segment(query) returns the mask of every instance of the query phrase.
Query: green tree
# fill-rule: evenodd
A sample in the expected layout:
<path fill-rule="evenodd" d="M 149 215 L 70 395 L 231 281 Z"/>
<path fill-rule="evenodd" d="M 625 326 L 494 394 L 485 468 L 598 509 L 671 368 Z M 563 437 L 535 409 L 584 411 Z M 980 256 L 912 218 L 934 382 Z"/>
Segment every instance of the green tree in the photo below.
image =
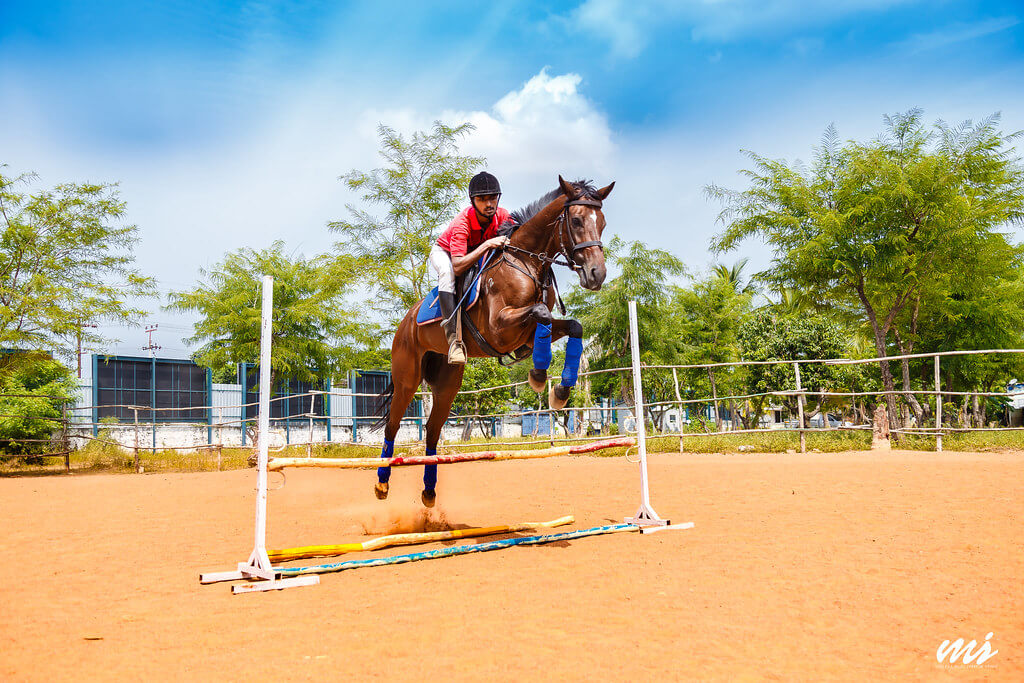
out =
<path fill-rule="evenodd" d="M 750 361 L 834 359 L 846 357 L 850 338 L 848 331 L 843 325 L 825 316 L 813 314 L 785 315 L 773 307 L 764 307 L 755 312 L 740 328 L 738 338 L 739 346 L 744 359 Z M 858 386 L 862 365 L 828 365 L 821 363 L 805 363 L 801 366 L 801 384 L 804 389 L 830 391 L 852 390 Z M 746 368 L 746 390 L 751 394 L 793 390 L 795 386 L 795 373 L 792 364 L 752 365 Z M 759 396 L 751 400 L 752 412 L 749 422 L 757 424 L 769 397 Z M 791 415 L 796 415 L 797 401 L 795 396 L 770 398 L 784 404 Z M 816 413 L 825 411 L 826 398 L 821 398 L 804 415 L 808 418 Z"/>
<path fill-rule="evenodd" d="M 878 356 L 890 354 L 890 338 L 901 315 L 917 306 L 922 313 L 942 276 L 964 267 L 964 257 L 990 247 L 993 240 L 1009 242 L 999 227 L 1024 219 L 1024 175 L 1011 143 L 1020 135 L 1000 133 L 997 116 L 951 128 L 939 121 L 930 131 L 923 123 L 920 109 L 886 117 L 884 135 L 868 143 L 849 142 L 841 146 L 834 129 L 828 128 L 811 169 L 750 154 L 755 168 L 745 171 L 751 185 L 744 191 L 731 191 L 711 184 L 705 191 L 725 205 L 720 217 L 727 227 L 711 244 L 718 252 L 733 249 L 745 238 L 760 236 L 775 250 L 772 265 L 762 276 L 775 287 L 792 287 L 807 293 L 818 303 L 864 321 L 870 329 Z M 888 361 L 879 362 L 884 390 L 896 390 Z M 892 422 L 898 420 L 895 396 L 888 392 L 886 401 Z"/>
<path fill-rule="evenodd" d="M 739 271 L 743 268 L 740 263 L 737 269 L 716 268 L 708 276 L 695 280 L 689 288 L 676 288 L 673 305 L 678 333 L 682 335 L 685 350 L 684 355 L 687 364 L 712 364 L 739 361 L 738 332 L 743 321 L 749 313 L 753 294 L 740 286 Z M 728 379 L 725 387 L 730 393 L 739 386 L 737 381 L 742 372 L 739 368 L 709 368 L 705 368 L 715 409 L 717 430 L 722 431 L 722 420 L 717 398 L 719 386 L 716 377 Z M 699 379 L 691 374 L 691 386 Z M 730 400 L 730 412 L 735 414 Z"/>
<path fill-rule="evenodd" d="M 510 408 L 513 395 L 511 388 L 480 391 L 476 393 L 460 393 L 456 398 L 451 411 L 453 416 L 458 415 L 471 416 L 504 413 Z M 488 389 L 512 383 L 510 368 L 502 365 L 488 358 L 470 358 L 465 367 L 461 391 L 465 392 Z M 490 437 L 489 427 L 491 419 L 466 417 L 462 439 L 469 440 L 474 423 L 478 425 L 483 436 Z"/>
<path fill-rule="evenodd" d="M 950 349 L 1011 349 L 1024 347 L 1024 261 L 1021 250 L 1000 240 L 968 257 L 976 263 L 943 277 L 930 300 L 920 307 L 916 306 L 897 322 L 897 339 L 904 353 L 938 351 Z M 941 362 L 944 387 L 950 391 L 990 392 L 1000 390 L 1007 380 L 1024 376 L 1024 358 L 1019 354 L 987 354 L 944 357 Z M 915 388 L 934 389 L 934 366 L 931 358 L 901 362 L 905 389 Z M 979 396 L 970 396 L 971 414 L 975 426 L 984 426 L 987 420 Z M 921 406 L 911 401 L 911 406 L 917 416 L 930 409 L 927 403 Z M 960 403 L 962 419 L 967 419 L 966 398 Z M 952 407 L 953 397 L 946 397 L 947 405 Z M 977 278 L 975 273 L 986 273 L 986 277 Z M 953 411 L 947 408 L 946 415 L 952 415 Z"/>
<path fill-rule="evenodd" d="M 0 452 L 15 455 L 28 455 L 46 452 L 51 445 L 45 441 L 50 440 L 64 417 L 62 409 L 64 403 L 72 401 L 77 386 L 72 372 L 64 365 L 43 353 L 5 352 L 0 355 Z"/>
<path fill-rule="evenodd" d="M 610 267 L 620 273 L 597 292 L 575 288 L 564 298 L 571 315 L 581 321 L 586 341 L 585 352 L 591 371 L 629 366 L 631 357 L 629 331 L 628 302 L 637 301 L 637 317 L 642 364 L 669 364 L 677 361 L 682 344 L 679 334 L 670 328 L 671 312 L 670 285 L 673 279 L 685 275 L 686 269 L 681 260 L 667 251 L 648 247 L 640 241 L 628 243 L 615 236 L 607 246 L 606 254 Z M 600 396 L 619 396 L 629 405 L 633 405 L 632 380 L 628 372 L 593 375 L 591 380 L 592 394 Z M 649 372 L 644 374 L 644 393 L 658 402 L 673 398 L 670 374 Z"/>
<path fill-rule="evenodd" d="M 374 309 L 391 318 L 399 318 L 431 290 L 426 263 L 431 247 L 441 231 L 455 215 L 471 176 L 484 162 L 484 158 L 459 155 L 458 141 L 475 128 L 468 122 L 451 128 L 438 121 L 430 133 L 415 132 L 409 140 L 387 126 L 379 125 L 380 153 L 387 165 L 367 172 L 354 170 L 340 177 L 347 187 L 359 193 L 364 204 L 382 209 L 382 216 L 352 205 L 347 205 L 350 218 L 329 223 L 329 228 L 342 237 L 335 246 L 341 254 L 356 257 L 373 293 Z"/>
<path fill-rule="evenodd" d="M 127 302 L 154 295 L 156 283 L 135 269 L 133 250 L 138 240 L 137 227 L 123 224 L 127 206 L 120 199 L 116 184 L 67 183 L 29 193 L 28 188 L 36 178 L 35 174 L 4 175 L 5 165 L 0 168 L 0 348 L 49 350 L 71 357 L 75 340 L 92 346 L 107 340 L 85 325 L 102 322 L 125 325 L 136 324 L 146 311 Z"/>
<path fill-rule="evenodd" d="M 274 276 L 274 304 L 272 376 L 307 381 L 336 376 L 359 362 L 359 349 L 374 350 L 379 342 L 380 329 L 364 322 L 359 310 L 347 300 L 355 281 L 355 270 L 350 260 L 321 256 L 310 259 L 288 257 L 284 252 L 284 244 L 278 240 L 269 248 L 261 251 L 245 248 L 226 254 L 223 261 L 208 271 L 200 270 L 203 281 L 194 290 L 169 293 L 167 310 L 198 313 L 199 319 L 189 343 L 202 345 L 193 357 L 196 362 L 216 372 L 232 368 L 241 362 L 257 362 L 259 358 L 262 275 Z"/>

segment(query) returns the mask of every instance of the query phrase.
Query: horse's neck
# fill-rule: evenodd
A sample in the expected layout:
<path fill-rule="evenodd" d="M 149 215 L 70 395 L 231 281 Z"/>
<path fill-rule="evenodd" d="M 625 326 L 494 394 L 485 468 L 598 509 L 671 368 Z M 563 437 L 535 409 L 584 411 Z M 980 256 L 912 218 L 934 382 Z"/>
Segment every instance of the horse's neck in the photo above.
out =
<path fill-rule="evenodd" d="M 556 223 L 567 199 L 563 194 L 550 203 L 534 216 L 515 231 L 510 240 L 512 245 L 534 253 L 546 253 L 552 256 L 557 249 L 557 236 Z"/>

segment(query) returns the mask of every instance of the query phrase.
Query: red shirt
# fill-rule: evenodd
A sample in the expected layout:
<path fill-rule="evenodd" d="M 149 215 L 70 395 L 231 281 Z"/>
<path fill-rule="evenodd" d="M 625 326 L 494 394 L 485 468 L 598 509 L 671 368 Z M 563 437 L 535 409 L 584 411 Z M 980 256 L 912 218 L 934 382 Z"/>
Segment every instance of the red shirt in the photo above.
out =
<path fill-rule="evenodd" d="M 438 240 L 437 244 L 453 256 L 464 256 L 486 240 L 497 235 L 497 229 L 510 218 L 510 213 L 499 206 L 486 231 L 481 228 L 474 209 L 471 205 L 457 215 L 450 224 L 442 233 Z"/>

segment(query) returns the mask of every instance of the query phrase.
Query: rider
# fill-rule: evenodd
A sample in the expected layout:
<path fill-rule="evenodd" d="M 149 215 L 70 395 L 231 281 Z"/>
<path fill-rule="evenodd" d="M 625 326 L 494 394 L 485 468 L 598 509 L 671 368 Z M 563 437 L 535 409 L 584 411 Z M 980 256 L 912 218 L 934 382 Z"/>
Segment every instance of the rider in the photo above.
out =
<path fill-rule="evenodd" d="M 440 237 L 432 249 L 428 261 L 438 280 L 438 295 L 442 318 L 442 324 L 449 344 L 448 359 L 449 364 L 464 364 L 466 360 L 465 346 L 457 339 L 457 322 L 455 313 L 455 276 L 460 275 L 473 265 L 489 249 L 502 247 L 508 243 L 508 236 L 497 235 L 497 230 L 511 217 L 508 211 L 497 206 L 502 191 L 495 175 L 483 171 L 472 177 L 469 186 L 470 206 L 457 215 Z"/>

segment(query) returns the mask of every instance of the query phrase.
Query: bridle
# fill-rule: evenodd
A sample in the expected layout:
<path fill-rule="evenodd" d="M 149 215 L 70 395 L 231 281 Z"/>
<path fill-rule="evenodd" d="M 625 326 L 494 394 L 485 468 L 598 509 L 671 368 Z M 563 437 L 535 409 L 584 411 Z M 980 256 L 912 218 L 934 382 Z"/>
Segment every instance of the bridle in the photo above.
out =
<path fill-rule="evenodd" d="M 603 251 L 603 243 L 599 240 L 594 240 L 582 242 L 574 242 L 569 224 L 569 206 L 585 206 L 599 209 L 603 206 L 600 200 L 582 197 L 566 202 L 560 215 L 558 221 L 559 238 L 561 253 L 566 256 L 572 270 L 578 270 L 582 268 L 575 261 L 576 252 L 587 248 L 596 246 Z M 564 236 L 568 237 L 570 250 L 566 248 Z"/>
<path fill-rule="evenodd" d="M 566 202 L 556 221 L 559 241 L 559 251 L 552 256 L 548 256 L 546 252 L 538 253 L 510 245 L 506 245 L 504 249 L 533 257 L 543 264 L 566 266 L 574 271 L 582 270 L 582 266 L 577 263 L 575 259 L 576 253 L 580 250 L 595 246 L 603 250 L 603 243 L 599 240 L 575 242 L 569 224 L 569 208 L 573 206 L 585 206 L 597 209 L 602 207 L 601 200 L 580 197 Z M 564 262 L 559 260 L 559 257 L 564 257 Z"/>

